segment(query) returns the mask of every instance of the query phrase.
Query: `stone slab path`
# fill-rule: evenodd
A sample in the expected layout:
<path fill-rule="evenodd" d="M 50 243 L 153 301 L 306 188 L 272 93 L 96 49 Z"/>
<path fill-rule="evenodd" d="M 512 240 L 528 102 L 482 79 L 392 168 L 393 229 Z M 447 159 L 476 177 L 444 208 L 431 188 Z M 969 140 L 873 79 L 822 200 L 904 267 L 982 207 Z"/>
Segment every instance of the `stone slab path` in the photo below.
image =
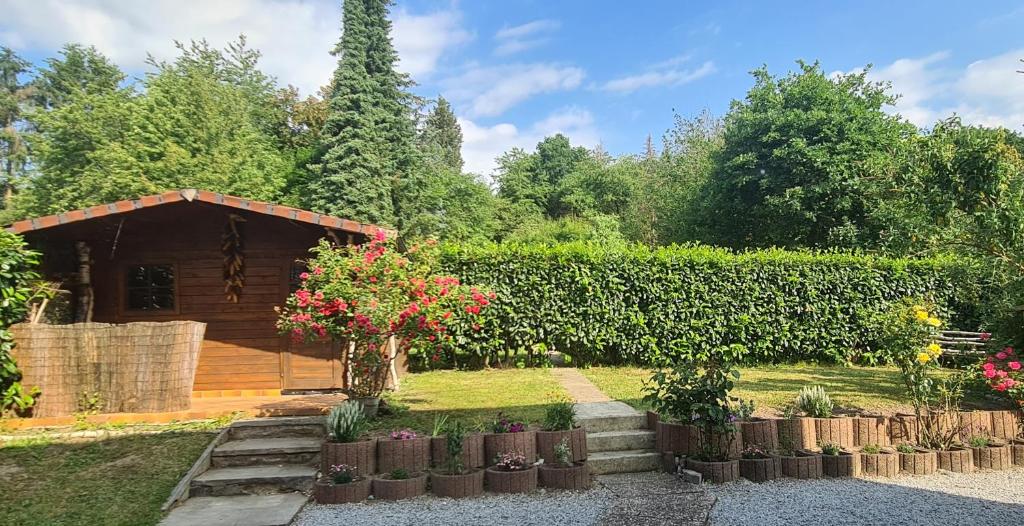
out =
<path fill-rule="evenodd" d="M 552 374 L 560 383 L 577 403 L 604 402 L 612 401 L 611 399 L 601 391 L 575 368 L 556 368 L 552 370 Z"/>
<path fill-rule="evenodd" d="M 705 526 L 710 524 L 710 514 L 715 501 L 701 486 L 682 482 L 678 477 L 665 473 L 647 472 L 649 473 L 626 473 L 602 476 L 597 478 L 597 484 L 611 494 L 610 503 L 599 523 L 603 526 L 623 525 L 640 526 L 660 526 L 664 525 L 687 526 Z"/>

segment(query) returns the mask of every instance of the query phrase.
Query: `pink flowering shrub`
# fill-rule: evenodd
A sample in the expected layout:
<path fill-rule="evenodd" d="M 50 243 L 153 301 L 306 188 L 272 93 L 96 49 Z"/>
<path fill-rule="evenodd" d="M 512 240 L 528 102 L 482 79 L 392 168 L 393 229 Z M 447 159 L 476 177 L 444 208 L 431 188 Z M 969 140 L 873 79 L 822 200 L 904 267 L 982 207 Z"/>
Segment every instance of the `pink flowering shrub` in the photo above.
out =
<path fill-rule="evenodd" d="M 314 257 L 306 263 L 310 271 L 300 275 L 300 288 L 289 297 L 278 321 L 279 331 L 290 333 L 294 340 L 331 339 L 356 343 L 356 349 L 349 366 L 353 375 L 353 385 L 348 387 L 353 396 L 376 397 L 384 390 L 390 363 L 389 342 L 393 337 L 399 353 L 414 349 L 437 360 L 447 345 L 453 344 L 447 327 L 456 321 L 463 325 L 478 326 L 481 313 L 495 297 L 494 293 L 463 285 L 458 278 L 439 274 L 435 242 L 414 246 L 401 254 L 380 230 L 370 242 L 357 246 L 335 247 L 324 239 L 313 251 Z M 341 352 L 349 351 L 344 344 Z"/>
<path fill-rule="evenodd" d="M 1024 408 L 1024 366 L 1021 358 L 1012 347 L 1007 347 L 999 351 L 990 354 L 980 366 L 982 376 L 991 389 L 1008 398 L 1017 407 Z"/>

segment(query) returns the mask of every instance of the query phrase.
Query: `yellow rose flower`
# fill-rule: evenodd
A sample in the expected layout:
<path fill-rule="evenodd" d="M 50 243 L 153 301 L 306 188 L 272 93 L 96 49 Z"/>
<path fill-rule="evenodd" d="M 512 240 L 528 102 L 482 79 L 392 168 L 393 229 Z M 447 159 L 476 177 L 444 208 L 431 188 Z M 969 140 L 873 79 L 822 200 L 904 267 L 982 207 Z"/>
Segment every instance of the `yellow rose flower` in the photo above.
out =
<path fill-rule="evenodd" d="M 918 363 L 924 364 L 931 360 L 931 355 L 923 352 L 918 354 L 917 359 Z"/>
<path fill-rule="evenodd" d="M 941 325 L 941 321 L 937 318 L 933 317 L 929 317 L 925 320 L 928 325 L 929 325 L 933 327 L 938 327 Z"/>
<path fill-rule="evenodd" d="M 941 348 L 939 344 L 933 343 L 927 346 L 927 352 L 932 355 L 935 356 L 941 354 Z"/>
<path fill-rule="evenodd" d="M 925 321 L 929 318 L 929 314 L 924 310 L 915 310 L 915 316 L 917 320 L 921 321 Z"/>

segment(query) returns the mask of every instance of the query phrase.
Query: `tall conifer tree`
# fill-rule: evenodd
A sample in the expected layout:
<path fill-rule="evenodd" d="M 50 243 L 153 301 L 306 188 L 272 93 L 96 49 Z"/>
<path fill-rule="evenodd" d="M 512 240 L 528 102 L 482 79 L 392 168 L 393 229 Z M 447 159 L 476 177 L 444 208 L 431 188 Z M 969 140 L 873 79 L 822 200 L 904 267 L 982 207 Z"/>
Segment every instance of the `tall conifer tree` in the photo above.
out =
<path fill-rule="evenodd" d="M 441 164 L 457 173 L 461 172 L 464 163 L 461 154 L 463 138 L 462 132 L 450 105 L 444 97 L 439 97 L 435 106 L 427 116 L 423 130 L 421 141 L 428 154 Z"/>

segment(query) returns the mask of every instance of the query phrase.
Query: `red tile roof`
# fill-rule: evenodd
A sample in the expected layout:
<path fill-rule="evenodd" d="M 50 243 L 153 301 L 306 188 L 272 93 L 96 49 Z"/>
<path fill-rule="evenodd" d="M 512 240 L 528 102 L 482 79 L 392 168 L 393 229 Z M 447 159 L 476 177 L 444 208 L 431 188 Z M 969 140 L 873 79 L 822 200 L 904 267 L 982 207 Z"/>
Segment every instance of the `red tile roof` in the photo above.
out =
<path fill-rule="evenodd" d="M 45 229 L 69 223 L 129 212 L 140 209 L 178 202 L 202 202 L 260 213 L 348 232 L 373 235 L 379 230 L 383 230 L 390 236 L 394 236 L 394 231 L 377 225 L 360 223 L 353 221 L 280 205 L 245 199 L 220 193 L 191 189 L 182 189 L 130 200 L 125 200 L 57 214 L 18 221 L 6 227 L 8 231 L 20 234 L 26 232 Z"/>

